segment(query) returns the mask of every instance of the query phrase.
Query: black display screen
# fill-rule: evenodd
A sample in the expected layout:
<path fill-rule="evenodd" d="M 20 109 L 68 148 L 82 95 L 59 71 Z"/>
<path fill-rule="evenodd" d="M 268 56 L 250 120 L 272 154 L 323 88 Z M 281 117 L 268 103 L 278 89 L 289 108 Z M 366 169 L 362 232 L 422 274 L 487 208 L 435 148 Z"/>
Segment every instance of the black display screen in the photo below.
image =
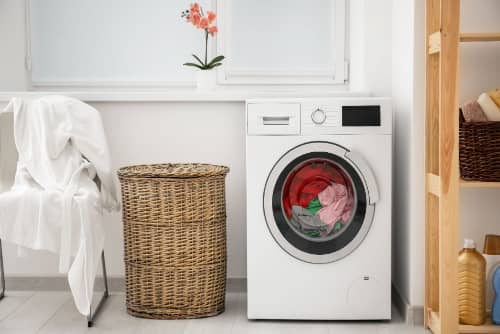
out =
<path fill-rule="evenodd" d="M 362 106 L 342 106 L 342 126 L 381 126 L 380 105 L 364 105 Z"/>

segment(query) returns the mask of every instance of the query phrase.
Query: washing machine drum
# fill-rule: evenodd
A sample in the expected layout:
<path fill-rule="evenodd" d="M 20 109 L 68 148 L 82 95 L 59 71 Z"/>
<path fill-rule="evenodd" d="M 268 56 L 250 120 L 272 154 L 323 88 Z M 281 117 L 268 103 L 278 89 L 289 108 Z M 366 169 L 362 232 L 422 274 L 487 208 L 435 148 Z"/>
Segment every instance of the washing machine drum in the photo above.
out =
<path fill-rule="evenodd" d="M 267 180 L 264 195 L 264 212 L 269 230 L 276 241 L 286 252 L 300 260 L 313 263 L 326 263 L 336 261 L 348 255 L 360 245 L 369 231 L 373 219 L 376 201 L 378 200 L 378 192 L 374 176 L 366 161 L 356 154 L 336 144 L 324 142 L 309 142 L 294 148 L 286 153 L 274 166 Z"/>

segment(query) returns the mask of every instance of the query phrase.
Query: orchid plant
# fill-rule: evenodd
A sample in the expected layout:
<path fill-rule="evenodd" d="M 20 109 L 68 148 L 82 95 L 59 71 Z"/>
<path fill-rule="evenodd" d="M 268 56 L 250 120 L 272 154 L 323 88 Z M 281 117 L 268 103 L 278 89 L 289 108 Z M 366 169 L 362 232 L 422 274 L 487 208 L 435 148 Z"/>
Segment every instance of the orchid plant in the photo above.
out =
<path fill-rule="evenodd" d="M 192 55 L 198 63 L 187 62 L 182 65 L 195 67 L 201 70 L 209 70 L 222 65 L 222 61 L 225 57 L 221 55 L 215 57 L 210 61 L 208 61 L 208 40 L 209 36 L 213 37 L 217 34 L 218 30 L 217 26 L 214 24 L 216 19 L 216 13 L 212 11 L 207 11 L 205 16 L 203 8 L 197 3 L 193 3 L 188 10 L 183 11 L 181 15 L 182 18 L 186 19 L 186 22 L 191 23 L 195 27 L 204 31 L 205 37 L 205 51 L 204 60 L 194 54 Z"/>

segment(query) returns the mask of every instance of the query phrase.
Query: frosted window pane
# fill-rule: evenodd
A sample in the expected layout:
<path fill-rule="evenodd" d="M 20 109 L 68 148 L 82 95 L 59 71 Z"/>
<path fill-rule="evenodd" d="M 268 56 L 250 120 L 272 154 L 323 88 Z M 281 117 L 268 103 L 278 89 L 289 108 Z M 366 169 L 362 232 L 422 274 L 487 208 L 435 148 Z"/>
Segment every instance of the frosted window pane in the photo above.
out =
<path fill-rule="evenodd" d="M 332 69 L 335 60 L 332 46 L 334 42 L 333 29 L 334 21 L 334 0 L 252 0 L 232 0 L 231 17 L 231 64 L 234 69 L 293 70 L 321 70 L 327 68 Z"/>
<path fill-rule="evenodd" d="M 185 61 L 191 61 L 191 53 L 202 53 L 204 40 L 202 32 L 183 22 L 180 16 L 181 11 L 188 7 L 189 1 L 140 0 L 31 0 L 31 22 L 33 70 L 32 77 L 34 82 L 86 81 L 109 82 L 117 81 L 134 82 L 180 82 L 193 81 L 195 70 L 181 66 Z M 207 5 L 209 0 L 199 1 L 203 5 Z"/>

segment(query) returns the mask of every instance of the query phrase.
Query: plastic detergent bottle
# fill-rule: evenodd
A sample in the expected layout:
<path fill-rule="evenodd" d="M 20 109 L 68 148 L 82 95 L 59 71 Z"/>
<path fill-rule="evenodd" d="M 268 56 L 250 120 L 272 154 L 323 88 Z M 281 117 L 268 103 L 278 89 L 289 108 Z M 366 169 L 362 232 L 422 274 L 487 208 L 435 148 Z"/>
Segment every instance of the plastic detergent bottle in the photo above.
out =
<path fill-rule="evenodd" d="M 464 248 L 460 251 L 458 259 L 458 299 L 459 319 L 460 323 L 470 325 L 480 325 L 484 323 L 485 319 L 485 276 L 486 262 L 484 258 L 475 248 L 475 242 L 470 239 L 464 239 Z"/>
<path fill-rule="evenodd" d="M 492 285 L 493 283 L 494 296 L 491 313 L 492 322 L 496 324 L 500 324 L 500 266 L 498 267 L 497 267 L 493 275 L 493 280 Z"/>
<path fill-rule="evenodd" d="M 500 266 L 500 235 L 495 235 L 489 234 L 485 236 L 484 242 L 483 255 L 486 261 L 486 285 L 485 289 L 486 299 L 486 313 L 491 312 L 492 307 L 495 295 L 494 289 L 493 278 L 497 268 Z"/>

